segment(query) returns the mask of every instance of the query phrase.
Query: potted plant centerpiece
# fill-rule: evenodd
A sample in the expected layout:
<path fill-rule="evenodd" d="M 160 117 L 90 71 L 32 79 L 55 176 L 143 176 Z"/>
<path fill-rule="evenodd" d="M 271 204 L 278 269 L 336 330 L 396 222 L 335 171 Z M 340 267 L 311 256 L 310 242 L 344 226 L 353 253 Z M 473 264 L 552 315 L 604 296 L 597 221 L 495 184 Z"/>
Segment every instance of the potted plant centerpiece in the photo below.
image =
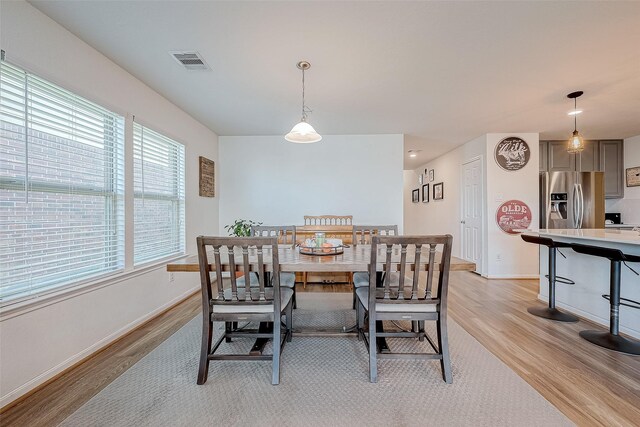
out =
<path fill-rule="evenodd" d="M 225 226 L 225 231 L 226 229 L 230 236 L 243 237 L 251 237 L 251 227 L 261 225 L 263 222 L 256 222 L 251 220 L 237 219 L 231 224 Z M 236 277 L 242 277 L 244 273 L 242 272 L 236 272 Z"/>

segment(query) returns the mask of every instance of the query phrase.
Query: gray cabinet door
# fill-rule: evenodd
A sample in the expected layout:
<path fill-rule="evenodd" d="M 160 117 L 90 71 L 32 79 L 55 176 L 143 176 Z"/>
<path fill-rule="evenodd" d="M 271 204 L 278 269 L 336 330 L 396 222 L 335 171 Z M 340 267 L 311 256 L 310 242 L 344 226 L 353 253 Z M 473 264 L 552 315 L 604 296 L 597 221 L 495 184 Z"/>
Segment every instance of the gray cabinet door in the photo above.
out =
<path fill-rule="evenodd" d="M 548 170 L 548 142 L 546 141 L 540 141 L 539 146 L 539 171 L 544 172 Z"/>
<path fill-rule="evenodd" d="M 585 148 L 577 157 L 578 163 L 577 170 L 583 172 L 587 172 L 600 171 L 599 158 L 599 146 L 598 141 L 589 140 L 585 140 Z"/>
<path fill-rule="evenodd" d="M 599 141 L 599 162 L 600 170 L 604 172 L 605 198 L 620 198 L 624 197 L 624 174 L 623 151 L 623 140 L 610 140 L 608 141 Z"/>
<path fill-rule="evenodd" d="M 550 172 L 557 171 L 575 171 L 576 161 L 576 155 L 567 152 L 567 141 L 549 141 L 548 150 L 548 169 Z"/>

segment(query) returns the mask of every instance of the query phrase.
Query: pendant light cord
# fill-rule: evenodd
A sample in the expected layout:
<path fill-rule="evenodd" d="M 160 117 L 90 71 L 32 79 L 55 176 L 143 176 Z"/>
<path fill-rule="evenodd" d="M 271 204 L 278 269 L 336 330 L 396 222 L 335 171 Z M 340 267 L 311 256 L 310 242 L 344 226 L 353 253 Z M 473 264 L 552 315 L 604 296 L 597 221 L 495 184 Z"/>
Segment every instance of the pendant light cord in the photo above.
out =
<path fill-rule="evenodd" d="M 577 114 L 578 113 L 574 114 L 574 132 L 577 130 Z M 574 98 L 574 113 L 577 111 L 577 98 L 578 97 Z M 303 75 L 304 77 L 304 74 Z"/>
<path fill-rule="evenodd" d="M 306 122 L 307 116 L 305 109 L 305 70 L 303 66 L 302 71 L 302 121 Z"/>

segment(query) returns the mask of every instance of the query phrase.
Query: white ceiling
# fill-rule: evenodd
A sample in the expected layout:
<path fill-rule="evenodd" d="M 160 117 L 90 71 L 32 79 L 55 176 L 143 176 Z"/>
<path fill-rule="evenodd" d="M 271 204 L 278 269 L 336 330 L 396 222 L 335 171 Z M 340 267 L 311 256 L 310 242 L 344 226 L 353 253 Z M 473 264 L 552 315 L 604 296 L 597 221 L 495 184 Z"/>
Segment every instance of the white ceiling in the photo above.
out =
<path fill-rule="evenodd" d="M 572 106 L 565 94 L 579 89 L 586 92 L 577 105 L 585 111 L 578 119 L 578 129 L 588 138 L 622 138 L 640 134 L 640 2 L 241 2 L 139 1 L 30 1 L 36 7 L 221 135 L 284 135 L 300 118 L 300 72 L 294 65 L 303 58 L 313 64 L 307 75 L 307 103 L 313 111 L 308 121 L 322 134 L 406 134 L 405 148 L 422 150 L 414 160 L 406 157 L 405 168 L 413 168 L 480 135 L 491 132 L 540 132 L 543 138 L 565 139 L 574 125 L 566 113 Z M 167 53 L 173 50 L 198 50 L 213 70 L 204 72 L 183 70 Z"/>

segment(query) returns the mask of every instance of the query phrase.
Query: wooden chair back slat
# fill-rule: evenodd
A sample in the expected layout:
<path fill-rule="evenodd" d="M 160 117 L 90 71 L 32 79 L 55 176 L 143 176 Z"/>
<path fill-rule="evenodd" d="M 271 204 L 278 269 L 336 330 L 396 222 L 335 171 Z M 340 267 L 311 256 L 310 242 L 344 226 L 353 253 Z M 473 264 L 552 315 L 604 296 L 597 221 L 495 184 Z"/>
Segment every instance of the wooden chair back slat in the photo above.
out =
<path fill-rule="evenodd" d="M 279 295 L 280 283 L 280 273 L 278 253 L 278 242 L 276 237 L 209 237 L 201 236 L 197 238 L 203 299 L 213 305 L 220 304 L 268 304 L 273 302 L 280 309 L 280 299 L 273 296 Z M 217 298 L 212 296 L 207 247 L 213 247 L 217 287 Z M 222 260 L 224 255 L 228 261 L 228 268 L 230 272 L 230 293 L 225 299 L 225 291 L 221 273 L 225 270 Z M 271 281 L 267 281 L 267 263 L 265 263 L 265 250 L 272 255 L 271 270 Z M 238 279 L 236 273 L 240 271 L 244 273 L 244 289 L 238 289 Z M 251 288 L 251 274 L 255 274 L 258 279 L 258 286 Z M 269 283 L 273 288 L 273 292 L 266 292 Z M 236 259 L 236 255 L 241 255 L 242 259 Z"/>
<path fill-rule="evenodd" d="M 338 216 L 340 215 L 324 215 L 316 216 L 304 215 L 304 226 L 330 226 L 334 225 L 339 226 L 345 226 L 352 225 L 352 221 L 353 217 L 350 215 Z"/>
<path fill-rule="evenodd" d="M 296 227 L 292 225 L 290 226 L 269 226 L 262 225 L 258 226 L 252 226 L 250 232 L 251 236 L 260 237 L 271 237 L 275 236 L 280 244 L 287 245 L 295 246 L 297 238 L 296 233 Z"/>
<path fill-rule="evenodd" d="M 382 266 L 384 275 L 381 285 L 382 289 L 376 288 L 376 282 L 373 277 L 370 282 L 372 298 L 381 302 L 431 303 L 441 304 L 442 298 L 447 298 L 447 292 L 451 255 L 452 235 L 437 235 L 435 236 L 373 236 L 372 241 L 370 274 L 375 274 L 375 265 L 379 247 L 383 247 L 386 258 Z M 432 297 L 432 289 L 435 271 L 438 271 L 438 282 L 437 297 Z M 426 286 L 420 288 L 422 270 L 426 272 Z M 411 276 L 411 295 L 407 296 L 409 291 L 405 285 L 406 279 Z M 423 248 L 428 248 L 428 260 L 423 257 Z M 438 268 L 436 268 L 436 259 L 439 254 L 440 258 Z M 391 279 L 395 272 L 397 279 Z M 413 254 L 410 258 L 409 252 Z"/>
<path fill-rule="evenodd" d="M 433 273 L 435 262 L 436 249 L 437 245 L 431 244 L 429 247 L 429 260 L 427 276 L 426 297 L 431 297 L 431 292 L 433 280 Z"/>
<path fill-rule="evenodd" d="M 407 244 L 401 244 L 401 256 L 399 272 L 398 295 L 397 299 L 404 299 L 404 285 L 406 269 L 407 248 Z M 418 274 L 414 274 L 414 277 L 419 275 Z"/>
<path fill-rule="evenodd" d="M 364 244 L 371 244 L 371 239 L 374 235 L 389 236 L 398 236 L 398 225 L 353 225 L 352 241 L 353 245 Z"/>

